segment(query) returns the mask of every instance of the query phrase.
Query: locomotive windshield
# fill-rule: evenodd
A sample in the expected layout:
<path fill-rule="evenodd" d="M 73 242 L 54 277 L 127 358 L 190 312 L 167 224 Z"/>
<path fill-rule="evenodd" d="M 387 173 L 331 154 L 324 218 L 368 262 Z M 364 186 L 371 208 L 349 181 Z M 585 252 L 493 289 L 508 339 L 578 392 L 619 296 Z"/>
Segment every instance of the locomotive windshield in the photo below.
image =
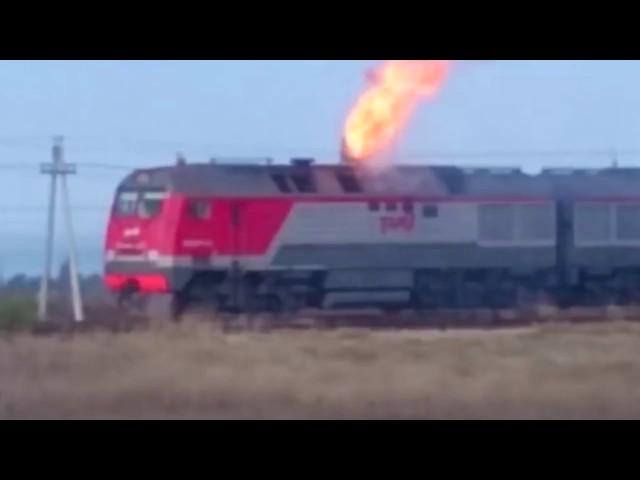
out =
<path fill-rule="evenodd" d="M 139 195 L 138 192 L 130 191 L 123 191 L 118 194 L 115 206 L 115 211 L 114 213 L 118 216 L 131 216 L 135 215 L 137 206 L 138 198 Z"/>
<path fill-rule="evenodd" d="M 162 206 L 166 195 L 162 192 L 142 192 L 140 199 L 138 210 L 139 216 L 143 218 L 153 218 L 157 216 L 161 213 Z"/>
<path fill-rule="evenodd" d="M 166 193 L 162 191 L 153 191 L 147 190 L 143 191 L 129 190 L 124 190 L 119 193 L 116 200 L 114 212 L 116 216 L 125 217 L 153 218 L 157 216 L 161 213 L 163 203 L 166 197 Z"/>

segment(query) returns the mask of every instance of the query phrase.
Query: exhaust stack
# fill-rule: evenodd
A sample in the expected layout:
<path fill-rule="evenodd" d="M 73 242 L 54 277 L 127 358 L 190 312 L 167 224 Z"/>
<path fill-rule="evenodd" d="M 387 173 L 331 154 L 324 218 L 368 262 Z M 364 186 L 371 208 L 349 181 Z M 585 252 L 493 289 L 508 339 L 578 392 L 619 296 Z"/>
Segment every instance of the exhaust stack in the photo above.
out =
<path fill-rule="evenodd" d="M 343 137 L 341 144 L 340 154 L 340 158 L 341 164 L 348 166 L 352 166 L 356 164 L 356 159 L 350 156 L 348 150 L 346 142 L 346 139 Z"/>

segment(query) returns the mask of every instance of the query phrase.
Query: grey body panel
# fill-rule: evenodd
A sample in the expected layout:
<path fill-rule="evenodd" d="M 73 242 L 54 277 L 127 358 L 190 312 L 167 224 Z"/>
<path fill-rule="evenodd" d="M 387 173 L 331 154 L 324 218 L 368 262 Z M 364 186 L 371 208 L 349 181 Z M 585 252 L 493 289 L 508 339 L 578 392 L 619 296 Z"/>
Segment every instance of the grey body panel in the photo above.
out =
<path fill-rule="evenodd" d="M 363 269 L 359 270 L 330 270 L 327 274 L 324 285 L 325 289 L 330 290 L 367 289 L 373 290 L 382 289 L 409 289 L 413 288 L 414 282 L 414 275 L 412 269 L 387 269 L 377 270 L 373 276 L 370 270 Z"/>
<path fill-rule="evenodd" d="M 554 247 L 503 248 L 499 247 L 485 248 L 474 245 L 337 245 L 333 246 L 285 246 L 276 255 L 273 265 L 282 267 L 304 264 L 320 265 L 328 270 L 339 269 L 364 269 L 368 270 L 383 269 L 464 269 L 509 268 L 519 270 L 533 270 L 549 268 L 555 266 L 556 252 Z"/>
<path fill-rule="evenodd" d="M 555 248 L 483 248 L 472 245 L 440 246 L 407 245 L 385 246 L 361 245 L 337 246 L 285 246 L 276 254 L 272 267 L 286 272 L 287 268 L 295 268 L 301 265 L 308 265 L 315 270 L 328 272 L 326 288 L 332 289 L 369 288 L 410 288 L 413 281 L 413 272 L 420 270 L 439 269 L 443 270 L 452 269 L 507 269 L 523 273 L 552 269 L 555 265 Z M 211 267 L 195 264 L 191 267 L 157 268 L 152 263 L 138 262 L 109 262 L 106 266 L 106 273 L 138 275 L 160 273 L 166 274 L 173 289 L 181 289 L 197 271 L 216 270 L 215 261 Z"/>

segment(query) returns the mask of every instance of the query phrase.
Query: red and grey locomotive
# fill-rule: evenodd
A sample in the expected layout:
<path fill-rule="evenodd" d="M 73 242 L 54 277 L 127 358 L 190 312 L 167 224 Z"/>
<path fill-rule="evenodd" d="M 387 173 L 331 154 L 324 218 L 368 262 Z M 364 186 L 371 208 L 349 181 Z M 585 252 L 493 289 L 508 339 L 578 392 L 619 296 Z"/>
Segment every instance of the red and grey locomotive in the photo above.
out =
<path fill-rule="evenodd" d="M 433 166 L 399 166 L 378 172 L 348 164 L 316 165 L 312 160 L 295 160 L 290 164 L 179 164 L 133 172 L 118 187 L 106 238 L 105 283 L 120 296 L 171 294 L 175 316 L 196 303 L 206 303 L 225 311 L 295 310 L 308 307 L 326 309 L 353 307 L 406 308 L 510 308 L 523 301 L 547 299 L 563 305 L 625 303 L 634 302 L 640 289 L 640 170 L 610 169 L 547 170 L 533 176 L 516 169 L 473 169 Z"/>

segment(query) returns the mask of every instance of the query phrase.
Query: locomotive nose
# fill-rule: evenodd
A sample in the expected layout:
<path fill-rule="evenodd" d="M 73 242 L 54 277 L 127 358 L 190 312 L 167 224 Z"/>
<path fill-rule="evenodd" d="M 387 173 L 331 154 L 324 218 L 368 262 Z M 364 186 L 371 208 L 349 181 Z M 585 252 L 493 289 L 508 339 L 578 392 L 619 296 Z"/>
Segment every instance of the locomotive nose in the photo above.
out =
<path fill-rule="evenodd" d="M 162 238 L 163 214 L 167 192 L 163 189 L 136 187 L 128 186 L 118 192 L 109 223 L 106 246 L 105 282 L 112 291 L 126 293 L 134 288 L 142 293 L 153 292 L 165 292 L 168 287 L 166 278 L 158 271 L 159 243 Z"/>

